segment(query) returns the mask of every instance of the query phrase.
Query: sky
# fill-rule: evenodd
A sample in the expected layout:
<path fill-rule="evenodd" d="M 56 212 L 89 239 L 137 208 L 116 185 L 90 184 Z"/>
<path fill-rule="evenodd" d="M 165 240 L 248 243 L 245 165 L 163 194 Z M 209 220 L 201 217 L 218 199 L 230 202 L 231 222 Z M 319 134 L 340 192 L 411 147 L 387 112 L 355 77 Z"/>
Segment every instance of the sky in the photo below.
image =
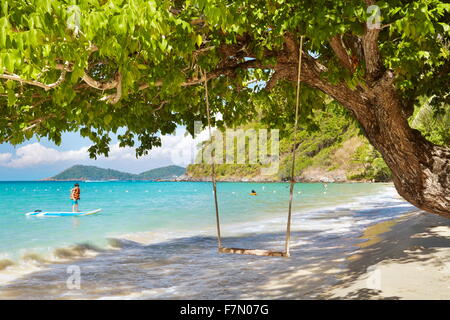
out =
<path fill-rule="evenodd" d="M 103 168 L 108 168 L 133 173 L 138 173 L 159 167 L 171 165 L 178 165 L 184 167 L 193 162 L 195 156 L 198 150 L 198 144 L 208 138 L 206 130 L 202 132 L 194 139 L 186 133 L 185 128 L 179 127 L 174 135 L 161 136 L 162 146 L 151 150 L 149 155 L 136 159 L 134 148 L 119 148 L 117 136 L 111 136 L 110 153 L 108 158 L 100 157 L 96 160 L 90 159 L 87 150 L 92 143 L 89 139 L 81 137 L 78 132 L 64 133 L 62 137 L 62 143 L 59 147 L 45 139 L 38 140 L 34 138 L 21 145 L 13 146 L 9 144 L 0 144 L 0 181 L 37 180 L 51 177 L 76 164 L 97 166 Z"/>

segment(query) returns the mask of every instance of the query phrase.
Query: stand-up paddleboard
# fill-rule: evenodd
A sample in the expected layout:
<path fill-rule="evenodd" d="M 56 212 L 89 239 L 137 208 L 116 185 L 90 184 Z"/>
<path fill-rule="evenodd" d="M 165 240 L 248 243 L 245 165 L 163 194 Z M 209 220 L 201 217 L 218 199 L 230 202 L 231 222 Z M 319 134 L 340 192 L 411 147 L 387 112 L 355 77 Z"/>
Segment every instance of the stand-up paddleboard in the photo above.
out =
<path fill-rule="evenodd" d="M 78 212 L 49 212 L 37 211 L 26 213 L 27 217 L 28 216 L 47 217 L 52 216 L 50 217 L 69 216 L 81 216 L 92 215 L 100 212 L 101 210 L 102 209 L 97 209 L 92 211 Z"/>

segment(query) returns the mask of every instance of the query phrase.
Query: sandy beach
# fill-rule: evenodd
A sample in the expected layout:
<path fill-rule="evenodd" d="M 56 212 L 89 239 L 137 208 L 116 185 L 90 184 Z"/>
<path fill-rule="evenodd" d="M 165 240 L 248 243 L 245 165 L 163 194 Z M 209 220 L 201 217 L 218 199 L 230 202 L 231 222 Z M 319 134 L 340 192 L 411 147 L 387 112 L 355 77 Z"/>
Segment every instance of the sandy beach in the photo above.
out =
<path fill-rule="evenodd" d="M 398 219 L 384 222 L 368 227 L 361 238 L 362 242 L 358 245 L 360 249 L 348 258 L 348 271 L 339 276 L 340 282 L 324 293 L 321 298 L 332 299 L 450 299 L 450 220 L 439 216 L 422 212 L 413 212 Z"/>

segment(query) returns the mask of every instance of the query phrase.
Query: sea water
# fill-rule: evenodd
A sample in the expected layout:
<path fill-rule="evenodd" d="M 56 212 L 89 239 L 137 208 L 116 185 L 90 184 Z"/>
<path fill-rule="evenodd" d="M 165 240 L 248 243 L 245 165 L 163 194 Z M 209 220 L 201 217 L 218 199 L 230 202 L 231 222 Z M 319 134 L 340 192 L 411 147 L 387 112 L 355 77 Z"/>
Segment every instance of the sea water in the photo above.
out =
<path fill-rule="evenodd" d="M 53 211 L 71 211 L 69 196 L 74 182 L 0 182 L 0 261 L 9 261 L 0 273 L 21 263 L 25 257 L 42 257 L 36 261 L 54 261 L 55 253 L 65 253 L 60 249 L 78 245 L 90 248 L 114 260 L 102 259 L 95 260 L 98 267 L 110 270 L 112 265 L 116 266 L 131 260 L 140 265 L 144 264 L 158 274 L 162 265 L 166 273 L 170 269 L 166 264 L 182 269 L 194 267 L 179 261 L 201 248 L 205 265 L 218 257 L 214 248 L 216 224 L 213 193 L 211 184 L 206 182 L 168 182 L 111 181 L 107 182 L 82 182 L 79 210 L 86 211 L 101 208 L 101 213 L 83 217 L 29 217 L 24 214 L 33 210 Z M 318 249 L 321 245 L 358 237 L 366 226 L 372 223 L 396 217 L 414 208 L 399 198 L 392 185 L 361 183 L 344 184 L 298 183 L 294 191 L 292 228 L 293 232 L 292 249 L 307 250 L 308 246 Z M 218 183 L 218 195 L 222 236 L 225 245 L 230 246 L 283 250 L 289 195 L 289 183 Z M 153 287 L 161 287 L 160 283 L 152 285 L 148 297 L 178 297 L 171 293 L 171 285 L 163 285 L 162 293 Z M 140 278 L 128 279 L 129 273 L 121 278 L 128 285 Z M 113 291 L 106 291 L 94 297 L 114 296 Z M 143 250 L 137 259 L 133 252 L 138 248 Z M 187 261 L 200 264 L 201 258 L 193 260 L 191 256 Z M 218 296 L 226 298 L 237 296 L 224 294 Z M 258 193 L 255 197 L 249 194 L 253 189 Z M 60 297 L 60 292 L 48 298 Z"/>

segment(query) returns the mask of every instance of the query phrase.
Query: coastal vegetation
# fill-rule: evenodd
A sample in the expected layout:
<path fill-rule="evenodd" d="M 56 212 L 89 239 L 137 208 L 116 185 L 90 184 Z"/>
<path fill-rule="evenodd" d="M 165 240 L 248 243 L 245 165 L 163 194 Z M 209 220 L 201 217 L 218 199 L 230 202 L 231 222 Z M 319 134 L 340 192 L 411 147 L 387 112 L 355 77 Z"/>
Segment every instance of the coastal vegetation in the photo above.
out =
<path fill-rule="evenodd" d="M 292 147 L 295 146 L 296 158 L 295 176 L 298 181 L 316 182 L 321 181 L 370 181 L 385 182 L 391 180 L 391 173 L 379 153 L 374 149 L 363 135 L 357 124 L 342 107 L 335 105 L 324 110 L 316 110 L 309 117 L 309 125 L 314 128 L 307 130 L 302 130 L 294 137 L 291 126 L 281 132 L 280 145 L 280 162 L 279 169 L 275 174 L 267 176 L 261 174 L 262 164 L 216 164 L 216 173 L 219 180 L 232 181 L 250 180 L 257 181 L 288 181 L 290 177 L 290 167 L 292 159 Z M 192 164 L 187 167 L 186 173 L 191 179 L 209 180 L 211 173 L 211 165 L 203 163 Z M 245 130 L 261 127 L 261 119 L 257 120 L 239 128 Z M 202 149 L 196 157 L 200 157 L 210 142 L 206 142 Z M 249 142 L 247 138 L 246 149 Z"/>
<path fill-rule="evenodd" d="M 450 217 L 450 151 L 447 140 L 439 140 L 436 135 L 447 127 L 449 102 L 450 4 L 437 0 L 397 0 L 376 2 L 372 0 L 311 0 L 301 1 L 279 0 L 188 0 L 184 1 L 162 0 L 81 0 L 75 3 L 62 0 L 6 0 L 0 6 L 0 141 L 16 144 L 35 137 L 45 137 L 59 145 L 63 131 L 77 131 L 94 142 L 89 151 L 91 156 L 108 155 L 112 134 L 126 128 L 118 137 L 121 146 L 134 146 L 138 157 L 161 144 L 160 135 L 174 132 L 177 126 L 185 126 L 193 135 L 195 120 L 207 124 L 203 85 L 208 81 L 212 113 L 223 118 L 213 117 L 213 124 L 220 128 L 241 126 L 254 120 L 257 114 L 254 104 L 263 105 L 269 110 L 261 120 L 261 124 L 282 128 L 291 126 L 294 121 L 295 82 L 297 78 L 300 37 L 304 36 L 300 125 L 306 130 L 313 130 L 309 116 L 316 110 L 326 110 L 328 105 L 338 103 L 355 119 L 363 134 L 389 167 L 395 187 L 401 196 L 421 209 Z M 416 111 L 419 119 L 428 115 L 433 121 L 415 125 L 428 133 L 422 134 L 408 121 Z M 360 157 L 373 156 L 371 148 L 358 150 Z M 424 100 L 432 111 L 420 111 Z"/>

